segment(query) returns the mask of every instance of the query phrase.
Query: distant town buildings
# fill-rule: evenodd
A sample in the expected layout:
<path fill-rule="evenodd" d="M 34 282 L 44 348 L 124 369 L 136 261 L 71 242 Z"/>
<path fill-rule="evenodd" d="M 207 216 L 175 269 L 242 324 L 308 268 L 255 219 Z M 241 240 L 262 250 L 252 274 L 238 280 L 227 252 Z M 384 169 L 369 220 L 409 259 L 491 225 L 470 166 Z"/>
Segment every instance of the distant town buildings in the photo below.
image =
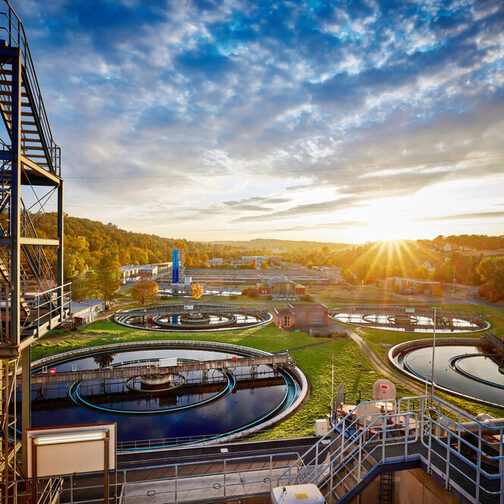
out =
<path fill-rule="evenodd" d="M 71 301 L 70 310 L 70 316 L 72 317 L 74 325 L 79 326 L 93 322 L 99 313 L 105 310 L 105 303 L 103 300 L 95 299 L 88 299 L 80 302 Z"/>
<path fill-rule="evenodd" d="M 157 276 L 170 270 L 172 266 L 172 262 L 161 263 L 140 265 L 129 265 L 121 266 L 121 282 L 123 285 L 129 283 L 135 283 L 141 278 L 155 279 Z"/>
<path fill-rule="evenodd" d="M 212 267 L 213 266 L 222 266 L 224 263 L 224 259 L 219 257 L 217 258 L 213 258 L 206 262 L 207 265 Z"/>
<path fill-rule="evenodd" d="M 259 268 L 266 262 L 270 264 L 280 264 L 282 260 L 282 256 L 263 255 L 265 256 L 253 255 L 251 256 L 242 256 L 241 260 L 241 264 L 246 265 L 253 265 L 258 268 Z"/>
<path fill-rule="evenodd" d="M 442 296 L 442 284 L 438 281 L 434 281 L 397 277 L 390 277 L 386 279 L 378 281 L 378 285 L 382 287 L 387 291 L 391 292 L 395 292 L 403 294 L 422 294 L 427 295 Z"/>
<path fill-rule="evenodd" d="M 264 295 L 268 296 L 273 300 L 297 300 L 306 294 L 306 288 L 297 282 L 285 279 L 278 280 L 273 280 L 256 283 L 257 291 L 259 295 Z"/>

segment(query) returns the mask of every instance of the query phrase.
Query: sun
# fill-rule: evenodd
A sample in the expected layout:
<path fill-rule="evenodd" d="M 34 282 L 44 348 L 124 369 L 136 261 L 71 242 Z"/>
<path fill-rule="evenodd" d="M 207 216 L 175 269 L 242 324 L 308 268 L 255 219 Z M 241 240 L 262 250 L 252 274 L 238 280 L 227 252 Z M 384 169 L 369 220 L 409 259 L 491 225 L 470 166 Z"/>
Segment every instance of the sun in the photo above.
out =
<path fill-rule="evenodd" d="M 410 216 L 398 202 L 384 199 L 377 201 L 363 209 L 361 217 L 365 225 L 360 228 L 359 233 L 362 237 L 362 241 L 392 241 L 404 239 L 411 239 L 416 237 L 419 231 L 418 226 L 418 222 Z"/>

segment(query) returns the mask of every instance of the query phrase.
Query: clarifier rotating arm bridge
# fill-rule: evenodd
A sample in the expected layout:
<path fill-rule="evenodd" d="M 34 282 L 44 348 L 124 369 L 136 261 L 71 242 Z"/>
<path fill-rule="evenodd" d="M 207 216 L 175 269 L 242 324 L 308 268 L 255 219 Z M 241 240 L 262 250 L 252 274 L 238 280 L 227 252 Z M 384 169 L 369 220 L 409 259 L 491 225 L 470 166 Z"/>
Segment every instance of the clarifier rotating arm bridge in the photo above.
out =
<path fill-rule="evenodd" d="M 402 307 L 382 305 L 373 307 L 347 307 L 332 310 L 329 316 L 336 321 L 360 327 L 367 328 L 417 333 L 431 333 L 436 327 L 436 332 L 443 334 L 457 334 L 484 331 L 490 328 L 490 324 L 480 315 L 438 311 L 435 318 L 433 309 L 413 307 Z"/>
<path fill-rule="evenodd" d="M 170 375 L 176 373 L 194 371 L 205 371 L 217 369 L 231 369 L 240 367 L 266 365 L 270 366 L 285 365 L 292 364 L 292 360 L 288 353 L 273 355 L 247 358 L 189 362 L 183 362 L 175 366 L 162 366 L 157 365 L 149 366 L 142 366 L 112 367 L 103 369 L 61 372 L 53 374 L 34 374 L 31 379 L 31 383 L 35 384 L 41 383 L 64 382 L 74 380 L 90 380 L 120 378 L 129 378 L 137 376 L 155 376 Z"/>
<path fill-rule="evenodd" d="M 116 313 L 113 320 L 120 325 L 150 330 L 170 332 L 179 332 L 218 331 L 250 328 L 266 324 L 272 320 L 272 315 L 265 309 L 250 307 L 246 307 L 230 304 L 217 304 L 195 302 L 184 304 L 172 304 L 151 306 L 144 308 L 137 308 Z"/>

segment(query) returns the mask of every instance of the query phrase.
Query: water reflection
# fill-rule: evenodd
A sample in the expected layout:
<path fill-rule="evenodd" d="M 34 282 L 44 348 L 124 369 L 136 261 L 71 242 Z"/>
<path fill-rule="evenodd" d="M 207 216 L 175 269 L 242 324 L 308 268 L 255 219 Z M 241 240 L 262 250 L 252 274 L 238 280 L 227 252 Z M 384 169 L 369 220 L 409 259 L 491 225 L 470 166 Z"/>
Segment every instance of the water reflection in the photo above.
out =
<path fill-rule="evenodd" d="M 184 391 L 179 390 L 153 394 L 128 390 L 123 379 L 84 381 L 79 384 L 78 391 L 83 401 L 79 406 L 67 394 L 73 383 L 32 384 L 32 426 L 38 427 L 109 422 L 118 422 L 118 441 L 129 441 L 141 439 L 187 436 L 215 435 L 246 428 L 250 424 L 276 410 L 275 414 L 284 409 L 296 399 L 297 391 L 291 376 L 281 376 L 267 366 L 260 366 L 256 369 L 242 366 L 233 370 L 237 383 L 232 392 L 215 400 L 192 409 L 160 413 L 156 409 L 167 410 L 174 407 L 203 402 L 225 388 L 226 384 L 222 373 L 216 370 L 208 373 L 206 384 L 200 388 L 196 385 L 203 379 L 200 371 L 186 374 L 187 386 Z M 99 353 L 53 364 L 57 372 L 101 368 L 109 366 L 128 365 L 140 361 L 153 364 L 160 359 L 175 357 L 180 360 L 211 360 L 231 358 L 234 354 L 225 352 L 171 347 L 165 349 L 155 348 L 117 352 Z M 292 396 L 288 402 L 284 403 L 289 390 Z M 91 406 L 84 406 L 87 401 Z"/>

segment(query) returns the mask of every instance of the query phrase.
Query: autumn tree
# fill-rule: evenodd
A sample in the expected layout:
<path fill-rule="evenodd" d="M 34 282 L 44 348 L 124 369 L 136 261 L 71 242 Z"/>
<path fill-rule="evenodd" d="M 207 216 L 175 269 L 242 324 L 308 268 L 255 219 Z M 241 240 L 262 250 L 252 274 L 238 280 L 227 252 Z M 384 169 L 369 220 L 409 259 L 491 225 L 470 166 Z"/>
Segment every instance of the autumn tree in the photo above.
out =
<path fill-rule="evenodd" d="M 118 290 L 120 286 L 120 280 L 121 272 L 117 254 L 110 253 L 102 256 L 95 271 L 95 276 L 94 281 L 96 290 L 101 299 L 107 302 L 111 301 Z"/>
<path fill-rule="evenodd" d="M 191 287 L 191 292 L 192 296 L 194 299 L 198 299 L 203 295 L 204 291 L 203 287 L 198 283 L 194 283 Z"/>
<path fill-rule="evenodd" d="M 145 304 L 146 301 L 151 301 L 155 299 L 159 290 L 158 285 L 154 280 L 143 278 L 137 282 L 130 288 L 130 292 L 134 300 L 141 302 L 141 304 Z"/>
<path fill-rule="evenodd" d="M 96 275 L 93 273 L 89 273 L 85 274 L 80 275 L 72 281 L 72 299 L 78 302 L 91 297 L 95 295 L 96 282 L 95 281 Z"/>
<path fill-rule="evenodd" d="M 489 257 L 482 260 L 479 264 L 476 269 L 482 280 L 491 285 L 504 297 L 504 257 Z"/>

